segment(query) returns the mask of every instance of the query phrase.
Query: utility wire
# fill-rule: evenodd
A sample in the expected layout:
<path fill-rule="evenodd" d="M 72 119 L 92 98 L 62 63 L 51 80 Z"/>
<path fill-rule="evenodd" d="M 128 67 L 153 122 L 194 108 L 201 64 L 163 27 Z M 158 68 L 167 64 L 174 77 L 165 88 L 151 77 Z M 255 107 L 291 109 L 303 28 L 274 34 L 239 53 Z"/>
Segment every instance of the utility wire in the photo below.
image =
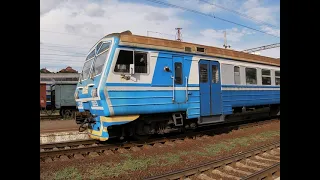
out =
<path fill-rule="evenodd" d="M 152 0 L 145 0 L 147 1 L 168 6 L 177 8 L 191 12 L 199 14 L 213 18 L 223 21 L 240 26 L 256 31 L 262 33 L 275 37 L 280 38 L 280 37 L 266 32 L 264 31 L 259 30 L 245 25 L 243 25 L 239 23 L 234 22 L 223 18 L 217 17 L 217 16 L 204 13 L 194 10 L 183 7 L 168 3 L 162 1 Z"/>
<path fill-rule="evenodd" d="M 39 54 L 42 55 L 49 55 L 62 56 L 76 57 L 86 57 L 84 56 L 78 56 L 68 55 L 54 54 Z"/>
<path fill-rule="evenodd" d="M 58 32 L 54 31 L 42 30 L 40 28 L 40 31 L 52 33 L 63 34 L 77 36 L 91 38 L 97 39 L 95 38 L 102 38 L 100 37 L 87 36 L 81 35 L 70 33 Z"/>
<path fill-rule="evenodd" d="M 63 59 L 57 58 L 53 59 L 50 57 L 46 58 L 48 57 L 40 57 L 40 61 L 43 60 L 51 60 L 49 61 L 53 60 L 53 61 L 57 60 L 61 61 L 59 60 L 64 61 L 70 61 L 83 62 L 84 64 L 84 59 L 72 59 L 74 58 L 70 59 Z"/>
<path fill-rule="evenodd" d="M 86 56 L 86 54 L 82 53 L 72 52 L 68 51 L 64 51 L 53 49 L 43 48 L 39 48 L 41 49 L 53 51 L 63 52 L 68 53 L 77 54 Z"/>
<path fill-rule="evenodd" d="M 247 18 L 260 23 L 261 24 L 277 28 L 279 28 L 279 27 L 268 23 L 257 19 L 253 17 L 247 15 L 231 9 L 227 8 L 217 4 L 211 3 L 205 0 L 199 0 L 199 1 L 212 5 L 225 10 L 228 11 L 232 12 L 239 15 Z"/>
<path fill-rule="evenodd" d="M 69 48 L 84 49 L 90 49 L 90 47 L 79 46 L 75 46 L 65 45 L 60 44 L 46 43 L 42 43 L 41 46 L 57 47 L 62 48 Z"/>
<path fill-rule="evenodd" d="M 149 32 L 153 33 L 166 35 L 174 37 L 176 37 L 176 36 L 172 34 L 168 34 L 159 32 L 151 31 L 147 31 L 147 36 L 149 36 Z"/>

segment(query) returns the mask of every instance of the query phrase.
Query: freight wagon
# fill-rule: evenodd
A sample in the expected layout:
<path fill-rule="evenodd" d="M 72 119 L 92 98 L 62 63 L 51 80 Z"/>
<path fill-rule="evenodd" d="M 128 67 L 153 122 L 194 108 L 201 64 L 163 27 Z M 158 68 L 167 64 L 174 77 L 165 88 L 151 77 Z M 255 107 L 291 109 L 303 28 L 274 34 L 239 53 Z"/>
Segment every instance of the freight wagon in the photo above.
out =
<path fill-rule="evenodd" d="M 46 109 L 46 84 L 44 83 L 40 83 L 40 110 L 42 110 Z"/>
<path fill-rule="evenodd" d="M 59 110 L 59 114 L 64 117 L 69 117 L 73 115 L 77 110 L 76 106 L 76 102 L 74 98 L 74 93 L 76 88 L 77 82 L 70 82 L 67 81 L 63 82 L 55 82 L 55 83 L 51 85 L 51 99 L 52 109 L 55 110 Z"/>

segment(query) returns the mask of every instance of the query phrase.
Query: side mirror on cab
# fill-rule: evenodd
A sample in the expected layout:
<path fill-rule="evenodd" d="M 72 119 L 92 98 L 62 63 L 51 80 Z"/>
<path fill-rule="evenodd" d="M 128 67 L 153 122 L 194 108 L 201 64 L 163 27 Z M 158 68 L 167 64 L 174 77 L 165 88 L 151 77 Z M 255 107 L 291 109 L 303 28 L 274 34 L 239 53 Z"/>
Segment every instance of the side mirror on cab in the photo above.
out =
<path fill-rule="evenodd" d="M 129 70 L 131 76 L 132 75 L 135 73 L 134 64 L 130 64 L 129 69 L 130 67 L 130 72 Z"/>

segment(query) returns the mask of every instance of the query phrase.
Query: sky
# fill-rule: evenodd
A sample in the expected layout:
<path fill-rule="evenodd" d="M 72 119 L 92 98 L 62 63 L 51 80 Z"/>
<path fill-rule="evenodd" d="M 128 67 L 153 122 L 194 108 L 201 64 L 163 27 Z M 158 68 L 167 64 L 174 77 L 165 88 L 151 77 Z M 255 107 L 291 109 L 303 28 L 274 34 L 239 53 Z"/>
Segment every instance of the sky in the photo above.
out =
<path fill-rule="evenodd" d="M 40 0 L 40 68 L 46 68 L 51 71 L 56 72 L 68 66 L 70 66 L 80 72 L 82 68 L 86 55 L 92 46 L 100 39 L 107 34 L 129 30 L 134 34 L 139 35 L 170 39 L 174 40 L 176 37 L 176 27 L 182 28 L 182 41 L 224 48 L 224 30 L 226 33 L 227 43 L 232 49 L 240 51 L 247 49 L 253 48 L 276 43 L 280 43 L 280 0 Z M 280 47 L 259 52 L 261 55 L 276 58 L 280 58 Z"/>

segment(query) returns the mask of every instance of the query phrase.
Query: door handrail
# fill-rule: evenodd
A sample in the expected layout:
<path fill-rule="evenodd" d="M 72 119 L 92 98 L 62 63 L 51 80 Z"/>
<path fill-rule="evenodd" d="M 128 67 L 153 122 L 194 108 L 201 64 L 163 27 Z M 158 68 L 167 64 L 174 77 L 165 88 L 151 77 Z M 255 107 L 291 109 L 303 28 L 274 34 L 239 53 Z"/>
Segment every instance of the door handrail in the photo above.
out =
<path fill-rule="evenodd" d="M 174 78 L 175 80 L 174 76 L 171 76 L 171 77 L 173 80 L 173 96 L 172 100 L 174 103 L 175 99 L 175 85 Z"/>
<path fill-rule="evenodd" d="M 186 102 L 188 102 L 188 77 L 186 75 L 185 79 L 186 77 Z"/>

